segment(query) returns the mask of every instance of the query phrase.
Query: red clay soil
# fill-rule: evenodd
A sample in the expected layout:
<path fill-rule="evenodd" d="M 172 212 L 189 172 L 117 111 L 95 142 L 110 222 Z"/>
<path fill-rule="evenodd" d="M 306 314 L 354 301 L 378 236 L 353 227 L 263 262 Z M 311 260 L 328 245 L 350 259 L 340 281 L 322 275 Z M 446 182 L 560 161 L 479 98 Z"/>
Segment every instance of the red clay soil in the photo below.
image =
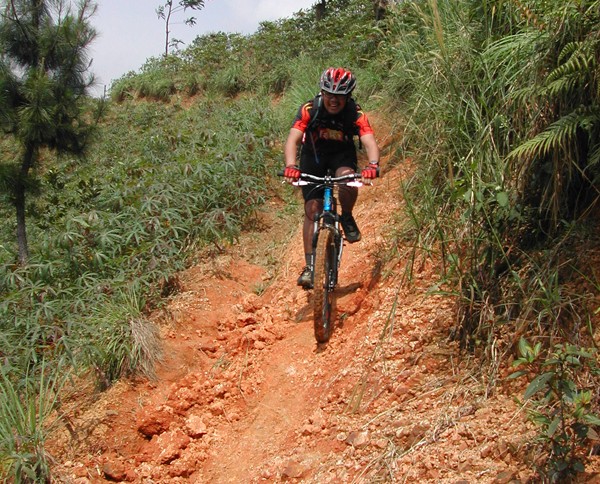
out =
<path fill-rule="evenodd" d="M 120 482 L 145 483 L 251 483 L 258 482 L 355 483 L 389 482 L 484 483 L 535 482 L 531 460 L 536 457 L 528 443 L 535 431 L 513 399 L 523 393 L 522 384 L 504 379 L 510 372 L 511 355 L 493 355 L 492 362 L 481 366 L 476 358 L 462 352 L 448 339 L 456 319 L 452 300 L 431 294 L 437 268 L 429 261 L 416 265 L 411 284 L 406 283 L 403 257 L 384 263 L 377 256 L 388 250 L 390 223 L 403 207 L 399 185 L 409 166 L 390 167 L 374 186 L 361 190 L 355 215 L 363 236 L 361 242 L 345 246 L 337 294 L 336 326 L 329 345 L 319 350 L 313 337 L 311 295 L 294 285 L 303 263 L 300 228 L 301 214 L 283 216 L 281 204 L 273 203 L 262 230 L 180 275 L 181 291 L 172 298 L 160 322 L 165 354 L 154 381 L 123 381 L 101 394 L 83 385 L 65 404 L 70 426 L 58 430 L 52 442 L 55 482 L 81 483 Z M 600 482 L 590 470 L 581 480 Z"/>

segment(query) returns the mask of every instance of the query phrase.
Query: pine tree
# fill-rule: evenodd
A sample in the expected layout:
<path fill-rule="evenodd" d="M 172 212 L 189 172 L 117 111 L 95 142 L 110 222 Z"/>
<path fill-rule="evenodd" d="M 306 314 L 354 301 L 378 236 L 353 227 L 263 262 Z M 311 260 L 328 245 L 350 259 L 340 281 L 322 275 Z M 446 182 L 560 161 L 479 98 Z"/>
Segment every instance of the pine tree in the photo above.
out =
<path fill-rule="evenodd" d="M 93 83 L 93 76 L 87 72 L 89 65 L 86 50 L 96 35 L 88 20 L 95 13 L 96 5 L 90 0 L 82 0 L 75 11 L 65 0 L 4 0 L 0 22 L 0 127 L 17 141 L 20 151 L 17 160 L 0 160 L 3 165 L 4 184 L 16 209 L 18 254 L 20 264 L 26 264 L 29 256 L 25 219 L 26 211 L 26 195 L 31 184 L 33 168 L 38 164 L 41 150 L 48 149 L 58 153 L 82 154 L 90 132 L 90 124 L 84 121 L 82 107 L 87 88 Z"/>

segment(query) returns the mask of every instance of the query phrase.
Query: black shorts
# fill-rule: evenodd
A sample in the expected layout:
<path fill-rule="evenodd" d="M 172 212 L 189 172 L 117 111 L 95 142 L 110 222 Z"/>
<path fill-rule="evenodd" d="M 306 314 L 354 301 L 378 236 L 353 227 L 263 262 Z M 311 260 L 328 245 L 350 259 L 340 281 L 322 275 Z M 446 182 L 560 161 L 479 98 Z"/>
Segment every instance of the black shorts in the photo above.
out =
<path fill-rule="evenodd" d="M 300 161 L 300 169 L 303 173 L 307 173 L 316 176 L 326 176 L 329 170 L 334 174 L 337 169 L 344 167 L 350 168 L 356 172 L 358 164 L 356 150 L 344 150 L 330 154 L 319 154 L 318 161 L 310 150 L 302 150 Z M 323 188 L 312 185 L 302 186 L 302 192 L 305 201 L 323 198 Z"/>

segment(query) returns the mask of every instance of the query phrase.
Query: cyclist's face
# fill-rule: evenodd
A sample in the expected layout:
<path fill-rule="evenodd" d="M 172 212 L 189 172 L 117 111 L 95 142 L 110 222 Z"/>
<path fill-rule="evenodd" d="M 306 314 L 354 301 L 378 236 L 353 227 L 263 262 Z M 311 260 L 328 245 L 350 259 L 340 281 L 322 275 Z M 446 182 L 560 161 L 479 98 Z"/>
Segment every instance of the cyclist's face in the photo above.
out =
<path fill-rule="evenodd" d="M 347 95 L 337 95 L 322 91 L 322 94 L 325 108 L 327 112 L 333 115 L 340 113 L 344 108 L 346 104 L 347 100 Z"/>

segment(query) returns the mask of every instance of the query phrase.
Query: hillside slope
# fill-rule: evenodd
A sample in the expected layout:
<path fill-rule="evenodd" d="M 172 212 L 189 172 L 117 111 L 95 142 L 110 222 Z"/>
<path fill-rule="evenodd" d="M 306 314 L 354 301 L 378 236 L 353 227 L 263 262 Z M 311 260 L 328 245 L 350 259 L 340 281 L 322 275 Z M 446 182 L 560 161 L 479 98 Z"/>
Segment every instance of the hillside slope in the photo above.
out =
<path fill-rule="evenodd" d="M 345 247 L 337 297 L 338 325 L 327 348 L 318 352 L 312 333 L 310 294 L 294 286 L 302 261 L 300 218 L 283 220 L 277 207 L 266 213 L 262 231 L 246 238 L 223 254 L 209 258 L 180 276 L 181 292 L 172 299 L 161 323 L 166 354 L 155 381 L 122 382 L 100 396 L 82 387 L 65 406 L 71 426 L 58 432 L 53 444 L 58 482 L 199 482 L 222 483 L 294 481 L 315 483 L 336 482 L 527 482 L 531 477 L 525 440 L 532 435 L 524 414 L 512 400 L 523 390 L 501 382 L 508 370 L 502 355 L 484 373 L 474 358 L 464 354 L 447 338 L 455 319 L 450 300 L 428 294 L 436 268 L 427 262 L 417 267 L 411 286 L 402 283 L 403 259 L 383 266 L 376 255 L 386 247 L 386 232 L 395 212 L 402 209 L 398 184 L 410 167 L 402 165 L 387 170 L 374 187 L 362 189 L 355 213 L 363 234 L 362 242 Z M 263 262 L 278 257 L 276 268 Z"/>

